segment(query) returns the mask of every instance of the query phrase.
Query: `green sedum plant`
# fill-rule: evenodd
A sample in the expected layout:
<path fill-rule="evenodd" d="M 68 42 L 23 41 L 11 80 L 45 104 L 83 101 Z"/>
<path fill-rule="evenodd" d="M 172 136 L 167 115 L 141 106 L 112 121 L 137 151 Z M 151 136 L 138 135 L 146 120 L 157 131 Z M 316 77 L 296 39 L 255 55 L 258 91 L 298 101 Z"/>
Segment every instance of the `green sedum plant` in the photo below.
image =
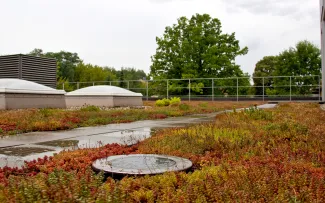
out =
<path fill-rule="evenodd" d="M 170 104 L 170 100 L 165 98 L 161 100 L 157 100 L 155 104 L 157 107 L 169 106 Z"/>
<path fill-rule="evenodd" d="M 170 100 L 165 98 L 163 99 L 164 105 L 165 106 L 169 106 L 170 104 Z"/>
<path fill-rule="evenodd" d="M 170 106 L 179 106 L 181 102 L 181 98 L 177 97 L 172 97 L 170 100 Z"/>
<path fill-rule="evenodd" d="M 165 106 L 165 102 L 162 100 L 158 100 L 155 102 L 155 106 L 160 107 L 161 107 Z"/>

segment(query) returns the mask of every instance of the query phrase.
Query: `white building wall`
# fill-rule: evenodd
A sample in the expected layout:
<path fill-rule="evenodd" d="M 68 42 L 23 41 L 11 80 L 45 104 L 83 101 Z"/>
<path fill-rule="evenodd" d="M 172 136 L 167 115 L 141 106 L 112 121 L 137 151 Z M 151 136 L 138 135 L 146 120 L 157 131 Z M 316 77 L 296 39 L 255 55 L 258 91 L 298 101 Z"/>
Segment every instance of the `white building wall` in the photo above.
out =
<path fill-rule="evenodd" d="M 320 0 L 320 18 L 321 36 L 321 46 L 322 64 L 322 101 L 325 102 L 325 0 Z"/>

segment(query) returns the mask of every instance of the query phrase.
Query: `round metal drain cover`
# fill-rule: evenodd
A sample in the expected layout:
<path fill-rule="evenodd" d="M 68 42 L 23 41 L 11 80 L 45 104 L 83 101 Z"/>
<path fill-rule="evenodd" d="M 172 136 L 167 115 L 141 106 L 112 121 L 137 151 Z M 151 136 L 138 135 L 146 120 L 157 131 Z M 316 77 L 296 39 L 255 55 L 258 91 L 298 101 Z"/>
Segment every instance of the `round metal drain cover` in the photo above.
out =
<path fill-rule="evenodd" d="M 180 171 L 189 169 L 192 165 L 192 162 L 190 160 L 178 157 L 173 156 L 150 154 L 133 154 L 131 155 L 124 155 L 110 156 L 106 158 L 98 159 L 94 161 L 92 165 L 95 170 L 102 171 L 106 173 L 117 174 L 143 175 L 150 174 L 158 174 L 170 171 Z"/>

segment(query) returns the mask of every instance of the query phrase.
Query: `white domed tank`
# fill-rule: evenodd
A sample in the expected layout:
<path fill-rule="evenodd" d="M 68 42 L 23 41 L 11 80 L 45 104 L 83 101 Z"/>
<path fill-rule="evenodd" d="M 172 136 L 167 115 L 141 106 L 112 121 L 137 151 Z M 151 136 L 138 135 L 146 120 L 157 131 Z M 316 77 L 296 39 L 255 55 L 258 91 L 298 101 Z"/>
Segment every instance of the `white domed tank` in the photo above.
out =
<path fill-rule="evenodd" d="M 137 106 L 143 106 L 142 98 L 142 94 L 133 92 L 119 87 L 114 86 L 102 85 L 97 86 L 93 86 L 84 88 L 74 91 L 70 92 L 66 94 L 66 103 L 68 108 L 73 107 L 78 107 L 86 105 L 91 105 L 103 107 L 114 107 Z"/>
<path fill-rule="evenodd" d="M 33 82 L 20 79 L 0 79 L 0 109 L 13 109 L 36 108 L 66 108 L 65 101 L 65 96 L 64 96 L 66 92 L 62 90 L 58 90 Z"/>

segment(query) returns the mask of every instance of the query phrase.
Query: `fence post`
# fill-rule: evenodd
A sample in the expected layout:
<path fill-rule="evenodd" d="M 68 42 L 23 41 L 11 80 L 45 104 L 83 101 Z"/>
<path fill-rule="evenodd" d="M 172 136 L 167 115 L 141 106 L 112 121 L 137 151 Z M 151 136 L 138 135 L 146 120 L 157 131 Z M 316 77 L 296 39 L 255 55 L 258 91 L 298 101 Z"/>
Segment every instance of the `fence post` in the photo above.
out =
<path fill-rule="evenodd" d="M 265 78 L 263 76 L 263 101 L 265 101 L 265 83 L 264 85 L 265 81 Z"/>
<path fill-rule="evenodd" d="M 95 82 L 93 82 L 93 86 L 95 86 Z"/>
<path fill-rule="evenodd" d="M 129 80 L 127 83 L 127 88 L 129 91 Z"/>
<path fill-rule="evenodd" d="M 290 75 L 290 101 L 292 101 L 292 77 Z"/>
<path fill-rule="evenodd" d="M 239 100 L 239 94 L 238 83 L 239 85 L 238 77 L 237 78 L 237 103 Z"/>
<path fill-rule="evenodd" d="M 189 102 L 191 99 L 191 80 L 189 78 Z"/>
<path fill-rule="evenodd" d="M 318 85 L 319 93 L 319 101 L 321 101 L 321 78 L 322 77 L 318 76 L 319 80 L 319 87 Z"/>
<path fill-rule="evenodd" d="M 146 99 L 148 102 L 148 79 L 146 82 Z"/>
<path fill-rule="evenodd" d="M 212 101 L 214 101 L 214 79 L 212 79 Z"/>
<path fill-rule="evenodd" d="M 111 87 L 111 80 L 109 83 Z"/>
<path fill-rule="evenodd" d="M 65 85 L 66 84 L 62 83 L 62 89 L 65 90 Z"/>
<path fill-rule="evenodd" d="M 79 89 L 79 82 L 77 82 L 77 89 Z"/>
<path fill-rule="evenodd" d="M 167 78 L 167 100 L 169 97 L 169 80 Z"/>

